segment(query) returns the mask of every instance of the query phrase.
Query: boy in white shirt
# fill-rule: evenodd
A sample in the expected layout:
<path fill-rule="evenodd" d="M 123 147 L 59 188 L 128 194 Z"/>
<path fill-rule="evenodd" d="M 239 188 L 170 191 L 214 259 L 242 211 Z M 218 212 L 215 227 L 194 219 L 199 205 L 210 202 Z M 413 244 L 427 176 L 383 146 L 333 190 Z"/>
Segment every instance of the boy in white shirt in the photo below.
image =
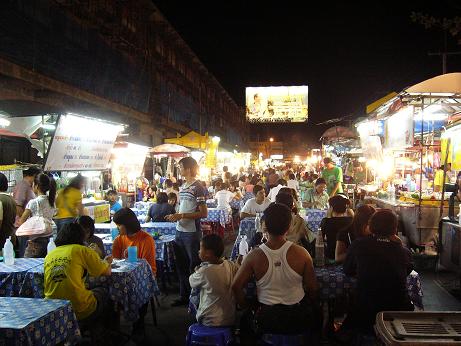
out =
<path fill-rule="evenodd" d="M 196 316 L 197 322 L 203 325 L 214 327 L 234 325 L 235 321 L 236 302 L 233 294 L 231 288 L 232 283 L 238 268 L 236 263 L 221 259 L 224 249 L 224 245 L 222 240 L 217 234 L 211 234 L 202 238 L 200 245 L 200 249 L 199 256 L 202 261 L 202 263 L 189 278 L 190 285 L 192 289 L 200 288 L 200 301 Z"/>
<path fill-rule="evenodd" d="M 215 193 L 215 198 L 217 202 L 217 208 L 220 209 L 231 210 L 230 202 L 234 199 L 235 195 L 235 194 L 228 190 L 230 186 L 226 183 L 222 183 L 220 189 L 220 190 Z"/>
<path fill-rule="evenodd" d="M 255 217 L 257 213 L 263 213 L 266 208 L 270 205 L 271 201 L 265 197 L 265 191 L 263 187 L 259 185 L 255 185 L 253 189 L 253 193 L 255 197 L 248 200 L 245 204 L 241 210 L 240 217 L 242 219 L 249 217 Z"/>

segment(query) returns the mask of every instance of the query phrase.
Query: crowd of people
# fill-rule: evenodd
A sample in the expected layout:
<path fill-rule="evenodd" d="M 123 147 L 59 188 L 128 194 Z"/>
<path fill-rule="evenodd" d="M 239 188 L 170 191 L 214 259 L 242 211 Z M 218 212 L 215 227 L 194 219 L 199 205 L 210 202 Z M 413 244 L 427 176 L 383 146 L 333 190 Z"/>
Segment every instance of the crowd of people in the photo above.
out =
<path fill-rule="evenodd" d="M 391 210 L 377 210 L 369 205 L 353 206 L 342 190 L 342 172 L 329 158 L 325 159 L 323 172 L 305 172 L 287 167 L 278 171 L 272 168 L 261 172 L 240 170 L 235 176 L 224 167 L 222 176 L 216 177 L 209 186 L 197 179 L 198 165 L 194 158 L 186 157 L 179 161 L 180 181 L 164 180 L 163 187 L 149 187 L 148 195 L 155 201 L 150 207 L 145 221 L 176 222 L 176 234 L 173 242 L 180 294 L 171 306 L 188 306 L 191 289 L 200 289 L 200 302 L 196 316 L 197 321 L 206 326 L 236 326 L 251 339 L 266 334 L 301 334 L 319 331 L 321 321 L 318 304 L 318 286 L 314 268 L 316 230 L 310 230 L 300 212 L 304 208 L 329 209 L 321 224 L 321 236 L 325 241 L 325 257 L 329 263 L 342 263 L 345 274 L 357 276 L 357 288 L 353 301 L 348 305 L 346 317 L 338 335 L 338 340 L 350 341 L 349 337 L 358 331 L 371 332 L 376 313 L 385 310 L 413 310 L 404 279 L 412 269 L 411 256 L 397 236 L 397 217 Z M 112 258 L 126 258 L 128 246 L 136 246 L 138 258 L 145 258 L 156 275 L 155 241 L 152 236 L 143 231 L 135 213 L 118 202 L 116 191 L 108 191 L 107 196 L 120 235 L 113 242 L 112 256 L 105 256 L 101 239 L 95 236 L 94 221 L 86 215 L 82 202 L 83 177 L 78 175 L 65 187 L 57 191 L 54 179 L 33 167 L 24 172 L 24 181 L 18 184 L 12 196 L 7 194 L 8 180 L 0 172 L 0 243 L 12 236 L 18 257 L 45 257 L 45 297 L 50 298 L 69 299 L 81 324 L 109 321 L 113 312 L 107 290 L 101 286 L 88 291 L 84 284 L 84 272 L 94 276 L 110 276 Z M 232 212 L 231 201 L 239 201 L 241 206 L 238 214 L 241 219 L 262 215 L 260 231 L 250 242 L 251 252 L 235 261 L 225 260 L 223 239 L 214 233 L 202 237 L 200 220 L 208 216 L 207 200 L 214 198 L 218 208 Z M 30 218 L 38 215 L 49 221 L 42 230 L 22 227 Z M 143 329 L 146 305 L 140 309 L 140 319 L 134 324 L 135 329 Z M 250 282 L 256 286 L 255 300 L 249 300 L 245 292 Z M 57 249 L 46 255 L 46 248 L 50 237 L 55 237 Z"/>

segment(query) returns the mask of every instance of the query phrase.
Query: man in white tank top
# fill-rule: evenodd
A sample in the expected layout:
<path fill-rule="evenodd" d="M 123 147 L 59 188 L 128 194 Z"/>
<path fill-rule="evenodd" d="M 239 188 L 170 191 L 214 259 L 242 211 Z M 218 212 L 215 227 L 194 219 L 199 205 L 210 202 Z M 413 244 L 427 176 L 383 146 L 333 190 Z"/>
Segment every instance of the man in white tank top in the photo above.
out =
<path fill-rule="evenodd" d="M 245 299 L 244 289 L 254 275 L 256 281 L 258 302 L 260 306 L 256 313 L 258 332 L 279 334 L 288 333 L 298 333 L 312 327 L 309 323 L 308 309 L 305 305 L 305 290 L 309 298 L 314 298 L 317 291 L 317 283 L 312 260 L 309 254 L 304 248 L 286 240 L 286 235 L 291 223 L 291 210 L 283 204 L 271 204 L 264 212 L 265 223 L 269 236 L 268 241 L 248 254 L 244 260 L 234 280 L 232 288 L 238 303 L 242 308 L 248 305 Z"/>

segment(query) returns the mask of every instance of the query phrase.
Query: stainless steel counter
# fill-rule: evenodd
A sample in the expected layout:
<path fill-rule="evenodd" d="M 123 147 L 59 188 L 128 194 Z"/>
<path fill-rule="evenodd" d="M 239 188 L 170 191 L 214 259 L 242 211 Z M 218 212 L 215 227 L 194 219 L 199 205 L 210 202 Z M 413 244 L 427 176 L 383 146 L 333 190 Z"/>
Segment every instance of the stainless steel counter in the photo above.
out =
<path fill-rule="evenodd" d="M 439 214 L 440 210 L 438 206 L 422 205 L 420 208 L 417 204 L 392 200 L 383 199 L 375 197 L 369 197 L 379 208 L 386 208 L 391 209 L 398 215 L 404 226 L 404 233 L 409 239 L 412 244 L 420 246 L 427 242 L 437 239 L 438 227 L 440 218 Z M 448 207 L 444 207 L 442 217 L 448 216 Z M 458 213 L 456 210 L 460 208 L 455 208 L 455 212 Z"/>
<path fill-rule="evenodd" d="M 440 233 L 441 241 L 440 264 L 447 269 L 452 271 L 461 272 L 461 224 L 448 220 L 448 218 L 444 218 L 441 224 L 441 229 Z"/>

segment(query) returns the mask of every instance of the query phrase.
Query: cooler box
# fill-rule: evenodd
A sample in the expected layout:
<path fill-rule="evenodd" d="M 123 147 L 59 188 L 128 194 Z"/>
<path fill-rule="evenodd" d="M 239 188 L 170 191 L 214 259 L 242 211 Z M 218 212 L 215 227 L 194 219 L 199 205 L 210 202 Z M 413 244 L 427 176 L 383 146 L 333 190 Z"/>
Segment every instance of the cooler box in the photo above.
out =
<path fill-rule="evenodd" d="M 375 330 L 377 338 L 385 345 L 436 345 L 440 346 L 453 345 L 461 345 L 461 312 L 403 312 L 385 311 L 377 314 L 376 319 Z"/>

